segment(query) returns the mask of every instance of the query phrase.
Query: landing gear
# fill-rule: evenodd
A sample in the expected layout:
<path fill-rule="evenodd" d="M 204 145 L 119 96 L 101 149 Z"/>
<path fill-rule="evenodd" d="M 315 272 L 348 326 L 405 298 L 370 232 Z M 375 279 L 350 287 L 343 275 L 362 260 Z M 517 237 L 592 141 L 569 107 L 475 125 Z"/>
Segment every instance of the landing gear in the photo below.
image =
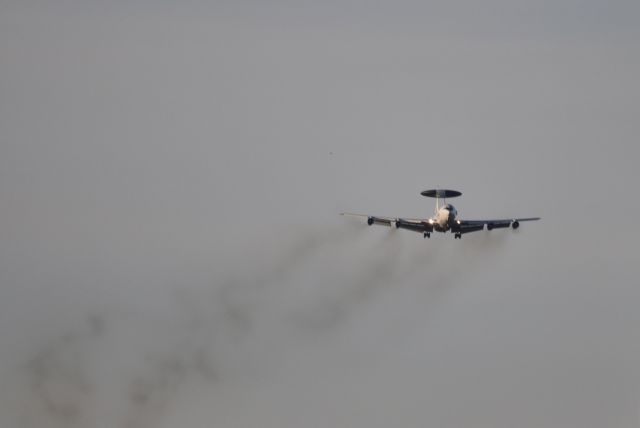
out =
<path fill-rule="evenodd" d="M 424 238 L 430 238 L 430 232 L 424 232 Z"/>
<path fill-rule="evenodd" d="M 455 239 L 461 239 L 462 235 L 460 232 L 456 232 L 458 233 L 455 233 L 454 238 Z"/>

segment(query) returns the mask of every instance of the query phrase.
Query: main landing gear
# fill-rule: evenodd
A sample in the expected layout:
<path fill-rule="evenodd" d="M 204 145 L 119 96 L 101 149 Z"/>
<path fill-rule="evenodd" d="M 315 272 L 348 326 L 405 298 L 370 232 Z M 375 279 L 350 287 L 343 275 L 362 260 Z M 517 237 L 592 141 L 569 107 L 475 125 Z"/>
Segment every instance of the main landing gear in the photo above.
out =
<path fill-rule="evenodd" d="M 423 237 L 426 238 L 430 238 L 430 232 L 424 232 L 424 233 Z"/>
<path fill-rule="evenodd" d="M 456 232 L 454 236 L 454 239 L 461 239 L 462 235 L 460 232 Z"/>

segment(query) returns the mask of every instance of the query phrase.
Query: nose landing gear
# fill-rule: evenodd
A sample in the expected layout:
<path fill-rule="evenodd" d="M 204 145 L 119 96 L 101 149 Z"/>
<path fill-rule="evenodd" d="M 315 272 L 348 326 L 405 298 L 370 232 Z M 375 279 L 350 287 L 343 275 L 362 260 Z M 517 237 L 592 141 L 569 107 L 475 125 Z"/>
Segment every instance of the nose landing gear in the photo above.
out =
<path fill-rule="evenodd" d="M 462 235 L 460 232 L 456 232 L 454 236 L 454 239 L 461 239 Z"/>
<path fill-rule="evenodd" d="M 430 238 L 430 232 L 424 232 L 423 237 L 426 238 Z"/>

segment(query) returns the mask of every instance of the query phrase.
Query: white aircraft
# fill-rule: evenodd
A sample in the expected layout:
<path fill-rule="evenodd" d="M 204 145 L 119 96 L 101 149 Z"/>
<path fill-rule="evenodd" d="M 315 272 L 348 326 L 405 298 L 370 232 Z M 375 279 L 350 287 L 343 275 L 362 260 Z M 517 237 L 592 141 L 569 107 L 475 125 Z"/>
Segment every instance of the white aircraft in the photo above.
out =
<path fill-rule="evenodd" d="M 342 215 L 366 218 L 369 225 L 376 224 L 405 229 L 423 233 L 424 238 L 429 238 L 434 231 L 445 233 L 450 230 L 455 239 L 461 239 L 463 234 L 483 230 L 486 224 L 488 230 L 511 227 L 516 230 L 522 221 L 533 221 L 540 220 L 540 217 L 483 220 L 463 220 L 458 217 L 458 212 L 454 206 L 446 202 L 446 198 L 451 198 L 461 196 L 461 192 L 453 190 L 441 189 L 432 189 L 421 192 L 422 196 L 436 198 L 435 215 L 427 219 L 413 219 L 382 217 L 349 213 L 340 213 Z"/>

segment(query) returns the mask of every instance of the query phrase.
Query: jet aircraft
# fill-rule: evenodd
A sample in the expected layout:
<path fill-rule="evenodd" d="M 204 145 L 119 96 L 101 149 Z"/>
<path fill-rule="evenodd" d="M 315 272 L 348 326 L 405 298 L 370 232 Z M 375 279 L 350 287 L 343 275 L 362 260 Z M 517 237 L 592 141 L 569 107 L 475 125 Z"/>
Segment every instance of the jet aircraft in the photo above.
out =
<path fill-rule="evenodd" d="M 461 239 L 463 234 L 484 230 L 485 224 L 488 230 L 503 228 L 509 228 L 518 229 L 520 222 L 541 220 L 539 217 L 514 218 L 482 220 L 465 220 L 460 218 L 455 207 L 447 202 L 446 199 L 461 196 L 461 192 L 455 190 L 441 189 L 424 190 L 420 195 L 437 199 L 434 215 L 427 219 L 418 219 L 383 217 L 360 214 L 346 213 L 341 213 L 341 215 L 366 218 L 368 225 L 382 225 L 415 231 L 423 234 L 423 238 L 430 238 L 432 232 L 450 232 L 454 234 L 454 239 Z"/>

